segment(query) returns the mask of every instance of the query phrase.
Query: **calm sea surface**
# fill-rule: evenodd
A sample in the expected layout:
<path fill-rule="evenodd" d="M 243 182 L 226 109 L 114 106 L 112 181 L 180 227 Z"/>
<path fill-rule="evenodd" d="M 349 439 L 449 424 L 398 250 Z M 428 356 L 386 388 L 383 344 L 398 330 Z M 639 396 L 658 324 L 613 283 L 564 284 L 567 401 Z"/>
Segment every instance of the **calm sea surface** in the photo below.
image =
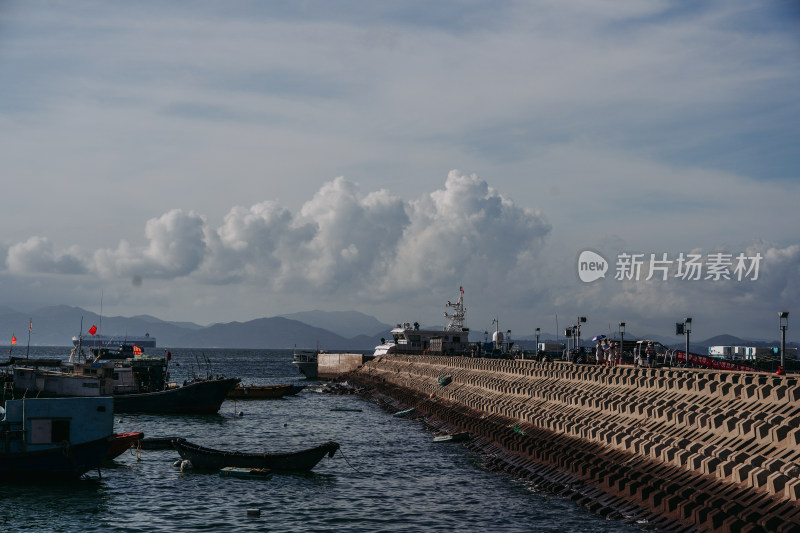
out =
<path fill-rule="evenodd" d="M 535 490 L 526 482 L 484 469 L 478 457 L 459 444 L 433 444 L 431 434 L 417 421 L 394 418 L 374 404 L 355 396 L 338 396 L 316 392 L 318 383 L 303 380 L 291 363 L 290 350 L 172 350 L 172 378 L 180 382 L 195 372 L 207 373 L 203 356 L 210 358 L 213 375 L 240 376 L 245 384 L 305 383 L 310 387 L 296 396 L 282 399 L 242 402 L 225 401 L 218 415 L 186 416 L 116 415 L 116 432 L 144 431 L 145 437 L 181 436 L 200 445 L 244 451 L 293 451 L 335 439 L 342 447 L 333 458 L 326 458 L 309 474 L 274 475 L 265 480 L 222 478 L 212 473 L 182 473 L 172 465 L 179 457 L 175 451 L 141 451 L 141 460 L 126 452 L 99 475 L 93 471 L 84 479 L 70 483 L 4 484 L 0 481 L 0 525 L 3 531 L 223 531 L 340 532 L 462 531 L 525 532 L 538 531 L 613 532 L 642 531 L 635 525 L 603 519 L 568 500 Z M 30 348 L 33 357 L 58 357 L 69 353 L 67 348 Z M 247 516 L 247 509 L 260 509 L 260 517 Z M 334 408 L 359 409 L 363 411 L 330 411 Z M 162 349 L 151 351 L 151 355 L 162 355 Z"/>

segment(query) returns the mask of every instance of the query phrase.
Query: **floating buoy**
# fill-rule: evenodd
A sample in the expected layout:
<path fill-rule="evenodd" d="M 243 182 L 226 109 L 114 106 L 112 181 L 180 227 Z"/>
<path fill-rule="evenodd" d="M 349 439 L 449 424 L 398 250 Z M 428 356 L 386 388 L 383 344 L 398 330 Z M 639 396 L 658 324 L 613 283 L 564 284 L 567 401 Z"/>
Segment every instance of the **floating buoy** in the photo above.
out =
<path fill-rule="evenodd" d="M 289 424 L 285 423 L 284 422 L 283 427 L 287 427 L 288 425 Z"/>
<path fill-rule="evenodd" d="M 239 417 L 243 417 L 243 413 L 244 415 L 243 411 L 239 411 L 238 415 Z"/>
<path fill-rule="evenodd" d="M 184 472 L 192 469 L 192 463 L 188 459 L 181 461 L 180 468 L 182 472 Z"/>
<path fill-rule="evenodd" d="M 257 517 L 261 515 L 260 509 L 247 509 L 246 513 L 248 517 L 249 516 L 255 516 Z"/>
<path fill-rule="evenodd" d="M 173 464 L 174 467 L 180 467 L 181 465 L 181 460 L 176 460 Z"/>

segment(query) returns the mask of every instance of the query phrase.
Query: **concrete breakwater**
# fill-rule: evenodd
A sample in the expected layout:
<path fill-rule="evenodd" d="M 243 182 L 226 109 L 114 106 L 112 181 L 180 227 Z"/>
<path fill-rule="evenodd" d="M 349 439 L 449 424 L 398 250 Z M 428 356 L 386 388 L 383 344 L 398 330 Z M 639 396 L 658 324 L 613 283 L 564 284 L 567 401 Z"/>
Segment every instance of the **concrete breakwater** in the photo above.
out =
<path fill-rule="evenodd" d="M 454 357 L 414 356 L 381 356 L 348 374 L 348 378 L 399 408 L 412 407 L 444 428 L 470 432 L 471 447 L 490 456 L 492 465 L 527 478 L 605 516 L 642 521 L 655 528 L 667 530 L 734 531 L 800 531 L 800 385 L 796 377 L 684 369 L 638 369 L 627 366 L 613 367 Z"/>

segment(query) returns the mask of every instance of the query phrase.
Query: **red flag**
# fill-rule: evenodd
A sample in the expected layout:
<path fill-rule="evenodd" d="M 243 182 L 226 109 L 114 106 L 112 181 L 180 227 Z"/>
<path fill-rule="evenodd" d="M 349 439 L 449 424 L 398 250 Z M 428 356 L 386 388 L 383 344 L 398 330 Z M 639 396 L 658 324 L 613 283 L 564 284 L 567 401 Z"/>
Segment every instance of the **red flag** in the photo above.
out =
<path fill-rule="evenodd" d="M 97 331 L 97 327 L 94 325 L 92 325 L 90 329 L 88 331 L 89 334 L 94 335 Z"/>
<path fill-rule="evenodd" d="M 133 351 L 134 355 L 141 355 L 142 353 L 142 349 L 139 347 L 135 345 L 133 345 Z"/>
<path fill-rule="evenodd" d="M 16 337 L 12 334 L 11 344 L 14 345 L 18 342 L 17 341 Z"/>

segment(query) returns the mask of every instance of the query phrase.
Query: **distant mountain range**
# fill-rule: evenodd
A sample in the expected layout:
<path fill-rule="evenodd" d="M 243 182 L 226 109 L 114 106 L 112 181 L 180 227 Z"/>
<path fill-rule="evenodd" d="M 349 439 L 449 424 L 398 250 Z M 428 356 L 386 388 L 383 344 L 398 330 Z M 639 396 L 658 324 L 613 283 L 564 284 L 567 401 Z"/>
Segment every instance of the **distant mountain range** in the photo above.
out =
<path fill-rule="evenodd" d="M 82 320 L 84 333 L 93 325 L 98 326 L 101 334 L 119 336 L 139 336 L 147 333 L 156 338 L 158 348 L 182 347 L 195 348 L 289 349 L 295 347 L 302 349 L 347 350 L 370 351 L 386 337 L 394 326 L 382 323 L 373 317 L 356 311 L 311 311 L 241 322 L 218 323 L 208 326 L 201 326 L 193 323 L 165 321 L 149 315 L 141 315 L 130 317 L 101 317 L 97 314 L 80 308 L 61 305 L 41 309 L 31 314 L 18 312 L 6 306 L 0 306 L 0 345 L 9 345 L 12 334 L 18 339 L 17 350 L 27 345 L 29 322 L 33 323 L 30 340 L 32 346 L 71 346 L 73 336 L 78 335 Z M 709 345 L 778 346 L 778 341 L 758 341 L 738 338 L 730 335 L 720 335 L 705 340 L 691 343 L 691 350 L 697 353 L 706 353 Z M 655 340 L 669 346 L 679 348 L 683 346 L 683 337 L 666 337 L 655 335 L 640 337 Z M 525 349 L 534 349 L 535 335 L 525 335 L 511 338 Z M 540 335 L 540 342 L 565 342 L 564 337 L 545 333 Z M 473 331 L 470 337 L 471 342 L 483 341 L 483 332 Z M 634 335 L 626 334 L 626 339 L 635 339 Z M 798 343 L 786 343 L 791 347 L 798 347 Z"/>
<path fill-rule="evenodd" d="M 260 318 L 245 322 L 220 323 L 202 327 L 194 323 L 164 321 L 149 315 L 126 317 L 101 317 L 97 314 L 80 308 L 60 305 L 41 309 L 31 314 L 22 313 L 0 305 L 0 345 L 8 345 L 13 334 L 18 339 L 17 350 L 27 344 L 29 324 L 32 320 L 31 346 L 72 346 L 72 336 L 78 335 L 82 322 L 84 335 L 92 325 L 97 325 L 101 334 L 117 336 L 139 336 L 147 333 L 156 338 L 158 348 L 176 347 L 199 348 L 238 348 L 249 349 L 270 348 L 277 349 L 284 348 L 313 349 L 317 347 L 327 350 L 372 350 L 389 331 L 391 326 L 382 324 L 373 317 L 356 312 L 332 312 L 314 311 L 296 314 L 307 322 L 283 317 Z M 320 325 L 339 329 L 332 331 Z"/>

